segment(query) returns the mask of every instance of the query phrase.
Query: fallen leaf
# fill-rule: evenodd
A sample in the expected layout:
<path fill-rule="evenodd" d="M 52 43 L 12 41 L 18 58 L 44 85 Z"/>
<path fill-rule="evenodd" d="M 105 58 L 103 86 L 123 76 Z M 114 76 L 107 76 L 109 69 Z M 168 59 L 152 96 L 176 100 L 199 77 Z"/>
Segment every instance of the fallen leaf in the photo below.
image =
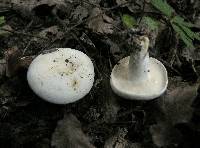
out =
<path fill-rule="evenodd" d="M 160 98 L 159 103 L 160 107 L 161 105 L 161 110 L 164 114 L 165 117 L 168 122 L 170 121 L 172 124 L 173 125 L 180 123 L 184 123 L 188 122 L 191 118 L 193 111 L 192 104 L 197 95 L 197 85 L 189 86 L 189 84 L 185 85 L 187 86 L 181 86 L 174 89 L 168 92 Z"/>
<path fill-rule="evenodd" d="M 110 45 L 110 52 L 113 57 L 114 57 L 114 61 L 116 62 L 120 60 L 122 57 L 122 53 L 118 44 L 114 42 L 109 38 L 108 38 L 104 40 L 102 40 L 104 44 L 108 45 L 109 47 Z"/>
<path fill-rule="evenodd" d="M 10 48 L 5 51 L 6 67 L 6 76 L 9 77 L 13 76 L 15 73 L 16 75 L 16 73 L 19 68 L 20 64 L 19 65 L 20 61 L 19 58 L 20 58 L 22 54 L 20 50 L 19 51 L 17 47 L 13 47 L 11 48 Z"/>
<path fill-rule="evenodd" d="M 18 70 L 21 68 L 28 68 L 30 64 L 34 58 L 34 56 L 28 56 L 22 57 L 22 53 L 17 47 L 13 47 L 8 49 L 4 52 L 4 58 L 2 59 L 0 59 L 0 77 L 4 76 L 11 77 L 15 75 L 16 73 L 17 75 Z"/>
<path fill-rule="evenodd" d="M 170 84 L 169 89 L 166 93 L 166 94 L 161 97 L 158 101 L 158 105 L 160 109 L 161 114 L 157 116 L 156 121 L 157 119 L 157 124 L 150 126 L 150 132 L 152 136 L 152 139 L 155 145 L 159 147 L 170 146 L 174 145 L 172 146 L 178 145 L 179 141 L 181 137 L 181 132 L 176 128 L 174 127 L 178 124 L 187 123 L 191 120 L 194 109 L 192 108 L 192 104 L 197 95 L 197 84 L 190 86 L 188 83 L 184 82 L 180 82 L 179 85 L 181 86 L 175 86 L 174 84 Z M 169 82 L 172 83 L 172 81 Z"/>
<path fill-rule="evenodd" d="M 35 57 L 36 56 L 24 56 L 20 58 L 19 61 L 19 67 L 22 68 L 28 68 L 31 63 Z"/>
<path fill-rule="evenodd" d="M 71 16 L 73 20 L 80 22 L 85 18 L 88 16 L 88 10 L 84 7 L 83 7 L 80 5 L 76 7 L 72 14 L 72 16 Z"/>
<path fill-rule="evenodd" d="M 44 11 L 42 12 L 47 13 L 48 8 L 49 9 L 48 13 L 49 11 L 50 13 L 53 8 L 60 9 L 62 8 L 63 11 L 63 8 L 67 8 L 67 3 L 65 3 L 65 0 L 11 0 L 10 4 L 12 5 L 12 9 L 13 9 L 21 14 L 23 17 L 30 18 L 35 15 L 35 14 L 38 9 L 36 9 L 41 7 L 39 6 L 43 6 L 41 8 L 44 6 L 46 10 L 46 12 Z M 68 10 L 70 9 L 65 9 Z M 34 9 L 35 11 L 33 11 Z"/>
<path fill-rule="evenodd" d="M 5 38 L 12 34 L 13 33 L 10 33 L 14 30 L 10 27 L 12 26 L 6 25 L 5 25 L 1 27 L 0 32 L 0 37 L 4 37 Z M 10 30 L 11 32 L 9 32 Z"/>
<path fill-rule="evenodd" d="M 102 1 L 100 0 L 88 0 L 90 4 L 91 3 L 94 4 L 98 4 Z"/>
<path fill-rule="evenodd" d="M 105 34 L 112 34 L 113 32 L 113 19 L 104 14 L 101 9 L 97 8 L 93 8 L 89 17 L 88 26 L 88 28 L 92 30 L 93 32 Z"/>
<path fill-rule="evenodd" d="M 62 38 L 64 33 L 61 31 L 60 30 L 58 26 L 52 26 L 43 30 L 39 33 L 39 36 L 43 38 L 49 38 L 49 39 L 53 38 L 56 39 L 54 38 L 61 39 Z M 39 38 L 34 38 L 35 41 L 39 40 L 37 39 Z"/>
<path fill-rule="evenodd" d="M 144 3 L 142 2 L 144 1 L 138 0 L 133 1 L 129 0 L 116 0 L 116 2 L 118 5 L 122 5 L 122 7 L 126 7 L 125 6 L 132 12 L 136 12 L 141 11 Z"/>
<path fill-rule="evenodd" d="M 89 138 L 85 135 L 81 129 L 81 124 L 76 117 L 72 114 L 69 114 L 65 115 L 64 119 L 59 121 L 55 130 L 52 136 L 51 146 L 57 148 L 96 148 L 89 142 Z"/>
<path fill-rule="evenodd" d="M 181 133 L 175 128 L 170 124 L 168 123 L 162 122 L 157 123 L 159 124 L 155 124 L 150 127 L 150 129 L 149 129 L 152 136 L 152 139 L 155 145 L 159 147 L 168 146 L 172 146 L 172 145 L 174 146 L 178 144 L 181 137 Z"/>
<path fill-rule="evenodd" d="M 128 5 L 124 5 L 127 3 L 127 0 L 116 0 L 116 2 L 118 5 L 122 5 L 124 7 Z"/>

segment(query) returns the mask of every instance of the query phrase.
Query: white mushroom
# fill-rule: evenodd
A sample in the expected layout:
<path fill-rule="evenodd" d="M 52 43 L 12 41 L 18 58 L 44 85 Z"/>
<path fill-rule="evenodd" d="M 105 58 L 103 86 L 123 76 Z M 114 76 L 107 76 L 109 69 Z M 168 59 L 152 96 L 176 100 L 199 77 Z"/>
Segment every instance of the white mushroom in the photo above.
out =
<path fill-rule="evenodd" d="M 82 98 L 87 94 L 88 94 L 93 85 L 94 79 L 94 69 L 93 64 L 89 57 L 85 54 L 80 51 L 74 49 L 66 48 L 59 48 L 55 50 L 55 51 L 43 54 L 41 54 L 34 59 L 30 65 L 28 70 L 27 77 L 28 82 L 31 88 L 38 96 L 47 101 L 52 103 L 59 104 L 65 104 L 73 102 L 78 100 Z"/>
<path fill-rule="evenodd" d="M 154 58 L 149 58 L 148 48 L 149 44 L 149 40 L 146 36 L 142 36 L 137 39 L 136 43 L 138 44 L 140 48 L 138 49 L 133 49 L 133 51 L 130 56 L 126 57 L 119 61 L 120 62 L 116 65 L 114 67 L 111 74 L 111 80 L 110 78 L 111 87 L 116 94 L 124 98 L 130 99 L 141 100 L 149 100 L 158 97 L 163 94 L 167 87 L 168 83 L 167 71 L 166 70 L 164 66 L 161 62 Z"/>

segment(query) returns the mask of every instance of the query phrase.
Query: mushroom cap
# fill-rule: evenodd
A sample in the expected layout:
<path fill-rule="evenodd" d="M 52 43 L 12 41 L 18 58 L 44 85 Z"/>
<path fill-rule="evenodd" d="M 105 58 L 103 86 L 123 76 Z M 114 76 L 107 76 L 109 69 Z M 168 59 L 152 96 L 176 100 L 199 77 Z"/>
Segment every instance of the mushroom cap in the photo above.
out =
<path fill-rule="evenodd" d="M 110 84 L 111 82 L 111 87 L 115 93 L 121 97 L 128 99 L 137 100 L 150 100 L 155 98 L 158 97 L 164 93 L 167 87 L 168 83 L 168 79 L 167 72 L 164 66 L 161 62 L 154 58 L 150 58 L 149 61 L 149 68 L 148 72 L 147 79 L 141 82 L 134 82 L 134 83 L 129 80 L 128 74 L 129 56 L 128 56 L 119 61 L 119 64 L 115 65 L 112 71 L 111 75 Z"/>
<path fill-rule="evenodd" d="M 93 85 L 94 79 L 94 70 L 93 63 L 87 55 L 80 51 L 74 49 L 66 48 L 57 48 L 55 51 L 43 54 L 41 54 L 34 59 L 30 65 L 27 73 L 27 77 L 28 83 L 33 91 L 40 97 L 45 100 L 52 103 L 59 104 L 65 104 L 73 102 L 78 100 L 82 98 L 87 94 L 88 94 Z"/>

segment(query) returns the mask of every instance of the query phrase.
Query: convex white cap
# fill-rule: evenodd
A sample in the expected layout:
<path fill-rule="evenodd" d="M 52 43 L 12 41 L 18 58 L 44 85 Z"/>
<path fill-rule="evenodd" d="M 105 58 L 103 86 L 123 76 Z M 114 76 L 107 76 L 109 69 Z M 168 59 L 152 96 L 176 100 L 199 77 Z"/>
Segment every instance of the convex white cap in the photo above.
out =
<path fill-rule="evenodd" d="M 52 103 L 59 104 L 65 104 L 73 102 L 78 100 L 82 98 L 87 94 L 88 94 L 93 85 L 94 79 L 94 69 L 93 64 L 91 60 L 87 55 L 80 51 L 74 49 L 66 48 L 57 48 L 56 50 L 45 54 L 41 54 L 34 59 L 30 65 L 28 70 L 27 77 L 28 83 L 33 91 L 40 97 L 45 100 Z"/>
<path fill-rule="evenodd" d="M 122 97 L 127 99 L 142 100 L 149 100 L 158 97 L 164 93 L 167 87 L 168 83 L 168 79 L 167 72 L 164 66 L 161 62 L 154 58 L 149 58 L 148 48 L 149 44 L 149 40 L 146 36 L 141 36 L 136 41 L 140 48 L 141 49 L 133 49 L 133 51 L 130 56 L 126 57 L 119 61 L 117 65 L 115 65 L 112 71 L 110 80 L 111 86 L 111 87 L 116 94 Z"/>

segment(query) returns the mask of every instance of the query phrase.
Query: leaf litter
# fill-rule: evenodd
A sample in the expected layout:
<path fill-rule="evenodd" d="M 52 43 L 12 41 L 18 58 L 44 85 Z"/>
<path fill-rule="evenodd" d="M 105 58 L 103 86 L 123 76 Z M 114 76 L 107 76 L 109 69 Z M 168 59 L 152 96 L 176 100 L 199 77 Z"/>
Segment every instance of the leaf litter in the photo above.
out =
<path fill-rule="evenodd" d="M 85 0 L 81 1 L 63 0 L 55 0 L 51 1 L 47 0 L 39 1 L 33 0 L 29 1 L 15 0 L 11 0 L 10 3 L 4 3 L 0 7 L 5 6 L 14 11 L 10 17 L 6 15 L 4 25 L 8 25 L 11 31 L 2 38 L 0 34 L 1 55 L 0 66 L 0 116 L 2 120 L 0 126 L 1 130 L 0 139 L 0 145 L 11 147 L 15 146 L 22 147 L 26 146 L 31 143 L 35 147 L 73 147 L 71 148 L 80 147 L 86 148 L 101 147 L 127 148 L 176 147 L 181 146 L 184 136 L 182 130 L 177 127 L 181 124 L 191 124 L 194 113 L 198 111 L 192 106 L 193 102 L 197 95 L 197 87 L 198 83 L 192 84 L 183 80 L 179 81 L 169 81 L 170 85 L 166 93 L 155 101 L 159 110 L 156 114 L 149 117 L 145 109 L 145 105 L 151 108 L 151 103 L 147 102 L 140 103 L 132 101 L 124 101 L 113 94 L 109 86 L 108 80 L 111 68 L 117 61 L 125 56 L 130 50 L 127 44 L 131 35 L 131 31 L 124 26 L 122 21 L 120 15 L 127 14 L 134 17 L 137 20 L 142 20 L 138 27 L 147 28 L 154 41 L 150 48 L 155 48 L 154 42 L 159 38 L 158 33 L 163 36 L 163 47 L 166 43 L 166 37 L 174 39 L 170 31 L 166 34 L 160 30 L 164 29 L 157 25 L 156 20 L 160 22 L 162 18 L 157 10 L 150 5 L 147 0 L 144 7 L 143 1 L 115 0 L 116 1 Z M 57 107 L 41 100 L 31 92 L 27 85 L 24 71 L 18 70 L 23 67 L 26 70 L 35 55 L 47 48 L 60 47 L 69 47 L 84 51 L 89 54 L 96 64 L 95 70 L 99 71 L 96 77 L 96 85 L 88 96 L 81 101 L 69 105 Z M 177 46 L 181 51 L 177 53 L 176 58 L 192 60 L 198 65 L 199 58 L 198 49 L 182 48 L 182 46 Z M 170 52 L 159 48 L 156 51 L 161 58 L 165 59 L 171 56 Z M 168 69 L 170 77 L 176 75 Z M 132 28 L 137 29 L 136 25 L 130 25 Z M 152 11 L 149 13 L 143 13 L 143 9 L 146 11 Z M 165 29 L 167 25 L 161 22 Z M 164 13 L 168 14 L 164 8 Z M 151 17 L 156 13 L 156 17 Z M 65 109 L 69 112 L 65 114 Z M 194 132 L 199 132 L 196 128 Z M 190 144 L 190 140 L 185 140 Z M 45 9 L 46 13 L 41 12 Z M 21 16 L 15 15 L 15 12 Z M 124 34 L 121 32 L 128 32 Z M 195 42 L 196 47 L 198 43 Z M 176 77 L 175 80 L 180 79 Z"/>
<path fill-rule="evenodd" d="M 51 146 L 57 148 L 76 148 L 74 147 L 81 148 L 96 148 L 89 142 L 89 138 L 85 135 L 81 129 L 81 124 L 76 117 L 72 114 L 66 114 L 63 120 L 58 121 L 58 124 L 52 136 Z"/>
<path fill-rule="evenodd" d="M 161 114 L 159 117 L 159 114 L 156 118 L 157 123 L 153 125 L 150 126 L 150 134 L 151 132 L 153 142 L 159 147 L 174 146 L 178 145 L 182 136 L 180 132 L 175 126 L 179 124 L 189 123 L 191 120 L 193 115 L 194 109 L 192 106 L 194 101 L 197 97 L 197 93 L 198 83 L 197 84 L 189 85 L 188 83 L 184 82 L 180 82 L 176 81 L 179 83 L 174 85 L 176 86 L 169 86 L 169 90 L 163 96 L 158 99 L 157 105 L 159 106 L 159 110 Z M 172 82 L 169 84 L 173 84 Z"/>
<path fill-rule="evenodd" d="M 93 18 L 95 19 L 90 19 L 90 21 L 88 23 L 88 28 L 93 30 L 94 32 L 99 33 L 105 34 L 109 34 L 113 33 L 113 19 L 108 16 L 102 12 L 102 10 L 98 8 L 93 8 L 91 11 L 89 18 Z"/>

